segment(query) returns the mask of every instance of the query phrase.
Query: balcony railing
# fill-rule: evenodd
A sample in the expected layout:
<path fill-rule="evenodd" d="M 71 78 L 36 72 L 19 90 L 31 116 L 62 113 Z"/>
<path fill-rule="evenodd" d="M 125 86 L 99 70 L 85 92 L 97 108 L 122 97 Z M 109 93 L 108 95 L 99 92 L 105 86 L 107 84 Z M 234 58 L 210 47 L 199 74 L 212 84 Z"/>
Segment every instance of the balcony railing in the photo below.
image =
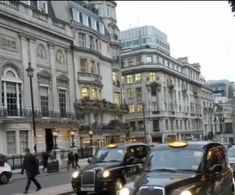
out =
<path fill-rule="evenodd" d="M 105 99 L 101 100 L 92 100 L 88 98 L 83 98 L 85 99 L 81 99 L 79 102 L 75 103 L 75 109 L 77 110 L 92 111 L 99 110 L 97 111 L 110 112 L 128 113 L 129 110 L 127 105 L 123 104 L 118 105 L 107 101 Z"/>
<path fill-rule="evenodd" d="M 13 118 L 28 118 L 32 117 L 32 110 L 30 109 L 11 109 L 11 110 L 4 108 L 0 108 L 0 118 L 4 119 L 5 117 L 6 119 Z M 34 113 L 36 119 L 39 118 L 59 119 L 63 118 L 66 119 L 70 119 L 74 120 L 82 118 L 81 117 L 80 115 L 74 113 L 66 112 L 62 113 L 53 111 L 49 111 L 46 116 L 45 116 L 41 110 L 35 110 Z"/>
<path fill-rule="evenodd" d="M 92 73 L 84 72 L 78 72 L 78 79 L 79 81 L 88 82 L 92 82 L 97 83 L 101 85 L 102 85 L 102 77 L 100 75 Z"/>

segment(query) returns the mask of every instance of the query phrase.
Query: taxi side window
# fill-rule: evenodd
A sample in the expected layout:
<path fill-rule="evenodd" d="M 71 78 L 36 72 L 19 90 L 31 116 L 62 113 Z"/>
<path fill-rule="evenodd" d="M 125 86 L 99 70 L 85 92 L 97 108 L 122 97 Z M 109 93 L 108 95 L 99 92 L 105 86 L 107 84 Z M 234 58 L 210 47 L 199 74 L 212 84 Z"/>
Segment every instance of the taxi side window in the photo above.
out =
<path fill-rule="evenodd" d="M 139 162 L 143 162 L 145 159 L 148 153 L 148 151 L 146 147 L 144 146 L 137 146 L 136 149 L 136 158 L 137 158 Z"/>
<path fill-rule="evenodd" d="M 226 161 L 225 156 L 226 156 L 222 148 L 220 147 L 213 147 L 215 148 L 211 148 L 208 152 L 207 157 L 207 170 L 208 170 L 215 165 L 218 164 L 222 165 L 223 169 L 226 167 Z"/>
<path fill-rule="evenodd" d="M 136 151 L 135 147 L 129 147 L 127 150 L 125 157 L 125 162 L 126 162 L 130 159 L 135 159 L 136 157 Z"/>

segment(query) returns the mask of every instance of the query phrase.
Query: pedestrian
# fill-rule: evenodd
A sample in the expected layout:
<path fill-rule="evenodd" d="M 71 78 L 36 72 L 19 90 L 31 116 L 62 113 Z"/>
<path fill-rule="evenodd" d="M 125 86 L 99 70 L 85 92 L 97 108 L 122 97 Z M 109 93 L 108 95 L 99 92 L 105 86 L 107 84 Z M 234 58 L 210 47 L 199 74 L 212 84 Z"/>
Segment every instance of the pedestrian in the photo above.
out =
<path fill-rule="evenodd" d="M 74 169 L 74 155 L 72 151 L 71 150 L 68 154 L 67 168 L 69 172 L 70 168 L 70 165 L 72 165 L 72 169 Z"/>
<path fill-rule="evenodd" d="M 39 191 L 41 189 L 41 185 L 39 183 L 35 178 L 38 173 L 39 175 L 39 165 L 38 161 L 34 155 L 30 153 L 30 152 L 29 148 L 26 148 L 25 151 L 25 156 L 23 162 L 23 166 L 21 172 L 21 174 L 24 174 L 24 170 L 26 170 L 27 179 L 27 183 L 25 189 L 24 194 L 27 194 L 28 192 L 29 187 L 31 183 L 31 181 L 33 181 L 37 188 L 36 191 Z"/>
<path fill-rule="evenodd" d="M 78 152 L 75 152 L 74 157 L 75 165 L 75 169 L 80 168 L 79 163 L 78 165 L 79 157 Z"/>
<path fill-rule="evenodd" d="M 47 169 L 48 163 L 49 154 L 46 150 L 46 152 L 43 152 L 42 155 L 42 161 L 43 167 L 42 171 L 44 172 L 45 169 Z"/>

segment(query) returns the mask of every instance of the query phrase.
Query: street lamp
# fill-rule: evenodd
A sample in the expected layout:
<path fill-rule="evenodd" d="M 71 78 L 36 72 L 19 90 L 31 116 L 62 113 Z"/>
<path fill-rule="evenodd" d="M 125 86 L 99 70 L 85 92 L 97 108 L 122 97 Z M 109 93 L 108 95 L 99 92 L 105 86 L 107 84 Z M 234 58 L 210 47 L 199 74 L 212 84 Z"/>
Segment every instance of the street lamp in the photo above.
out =
<path fill-rule="evenodd" d="M 53 131 L 52 135 L 53 133 L 54 143 L 54 149 L 57 149 L 57 142 L 56 141 L 58 136 L 58 132 L 57 131 Z"/>
<path fill-rule="evenodd" d="M 37 138 L 36 133 L 35 122 L 34 107 L 33 93 L 32 78 L 34 74 L 34 70 L 31 66 L 31 62 L 28 63 L 28 68 L 26 70 L 28 74 L 28 76 L 30 80 L 30 88 L 31 98 L 32 114 L 33 131 L 34 141 L 34 150 L 36 154 L 37 152 Z"/>
<path fill-rule="evenodd" d="M 72 131 L 71 130 L 70 135 L 72 139 L 72 146 L 70 147 L 75 147 L 74 139 L 75 135 L 75 133 L 76 132 Z"/>
<path fill-rule="evenodd" d="M 90 131 L 88 132 L 90 137 L 90 141 L 91 151 L 91 155 L 93 155 L 93 150 L 92 145 L 93 145 L 92 141 L 93 131 L 92 130 L 88 130 Z"/>

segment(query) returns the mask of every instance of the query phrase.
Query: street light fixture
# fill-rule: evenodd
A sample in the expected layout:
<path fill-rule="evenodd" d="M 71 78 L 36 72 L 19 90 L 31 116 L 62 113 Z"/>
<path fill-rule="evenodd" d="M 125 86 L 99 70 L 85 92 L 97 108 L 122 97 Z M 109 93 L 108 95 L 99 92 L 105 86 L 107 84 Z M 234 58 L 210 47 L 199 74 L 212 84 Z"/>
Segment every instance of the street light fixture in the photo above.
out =
<path fill-rule="evenodd" d="M 57 131 L 53 131 L 52 135 L 53 133 L 54 143 L 54 149 L 57 149 L 57 142 L 56 141 L 58 136 L 58 132 Z"/>
<path fill-rule="evenodd" d="M 91 155 L 93 155 L 93 147 L 92 149 L 93 142 L 92 144 L 93 139 L 92 141 L 93 131 L 91 130 L 90 129 L 88 133 L 90 137 L 90 143 L 91 151 Z"/>
<path fill-rule="evenodd" d="M 28 68 L 26 70 L 28 74 L 28 76 L 30 80 L 30 88 L 31 98 L 32 114 L 33 131 L 34 141 L 34 150 L 36 154 L 37 152 L 37 143 L 36 128 L 35 122 L 34 107 L 33 91 L 32 80 L 33 75 L 34 77 L 34 70 L 31 66 L 31 62 L 28 63 Z"/>
<path fill-rule="evenodd" d="M 147 134 L 146 129 L 145 116 L 145 106 L 143 102 L 142 104 L 143 117 L 144 131 L 144 142 L 147 143 Z"/>
<path fill-rule="evenodd" d="M 72 140 L 72 146 L 70 147 L 75 147 L 74 139 L 75 135 L 75 133 L 76 132 L 72 131 L 70 133 Z"/>

